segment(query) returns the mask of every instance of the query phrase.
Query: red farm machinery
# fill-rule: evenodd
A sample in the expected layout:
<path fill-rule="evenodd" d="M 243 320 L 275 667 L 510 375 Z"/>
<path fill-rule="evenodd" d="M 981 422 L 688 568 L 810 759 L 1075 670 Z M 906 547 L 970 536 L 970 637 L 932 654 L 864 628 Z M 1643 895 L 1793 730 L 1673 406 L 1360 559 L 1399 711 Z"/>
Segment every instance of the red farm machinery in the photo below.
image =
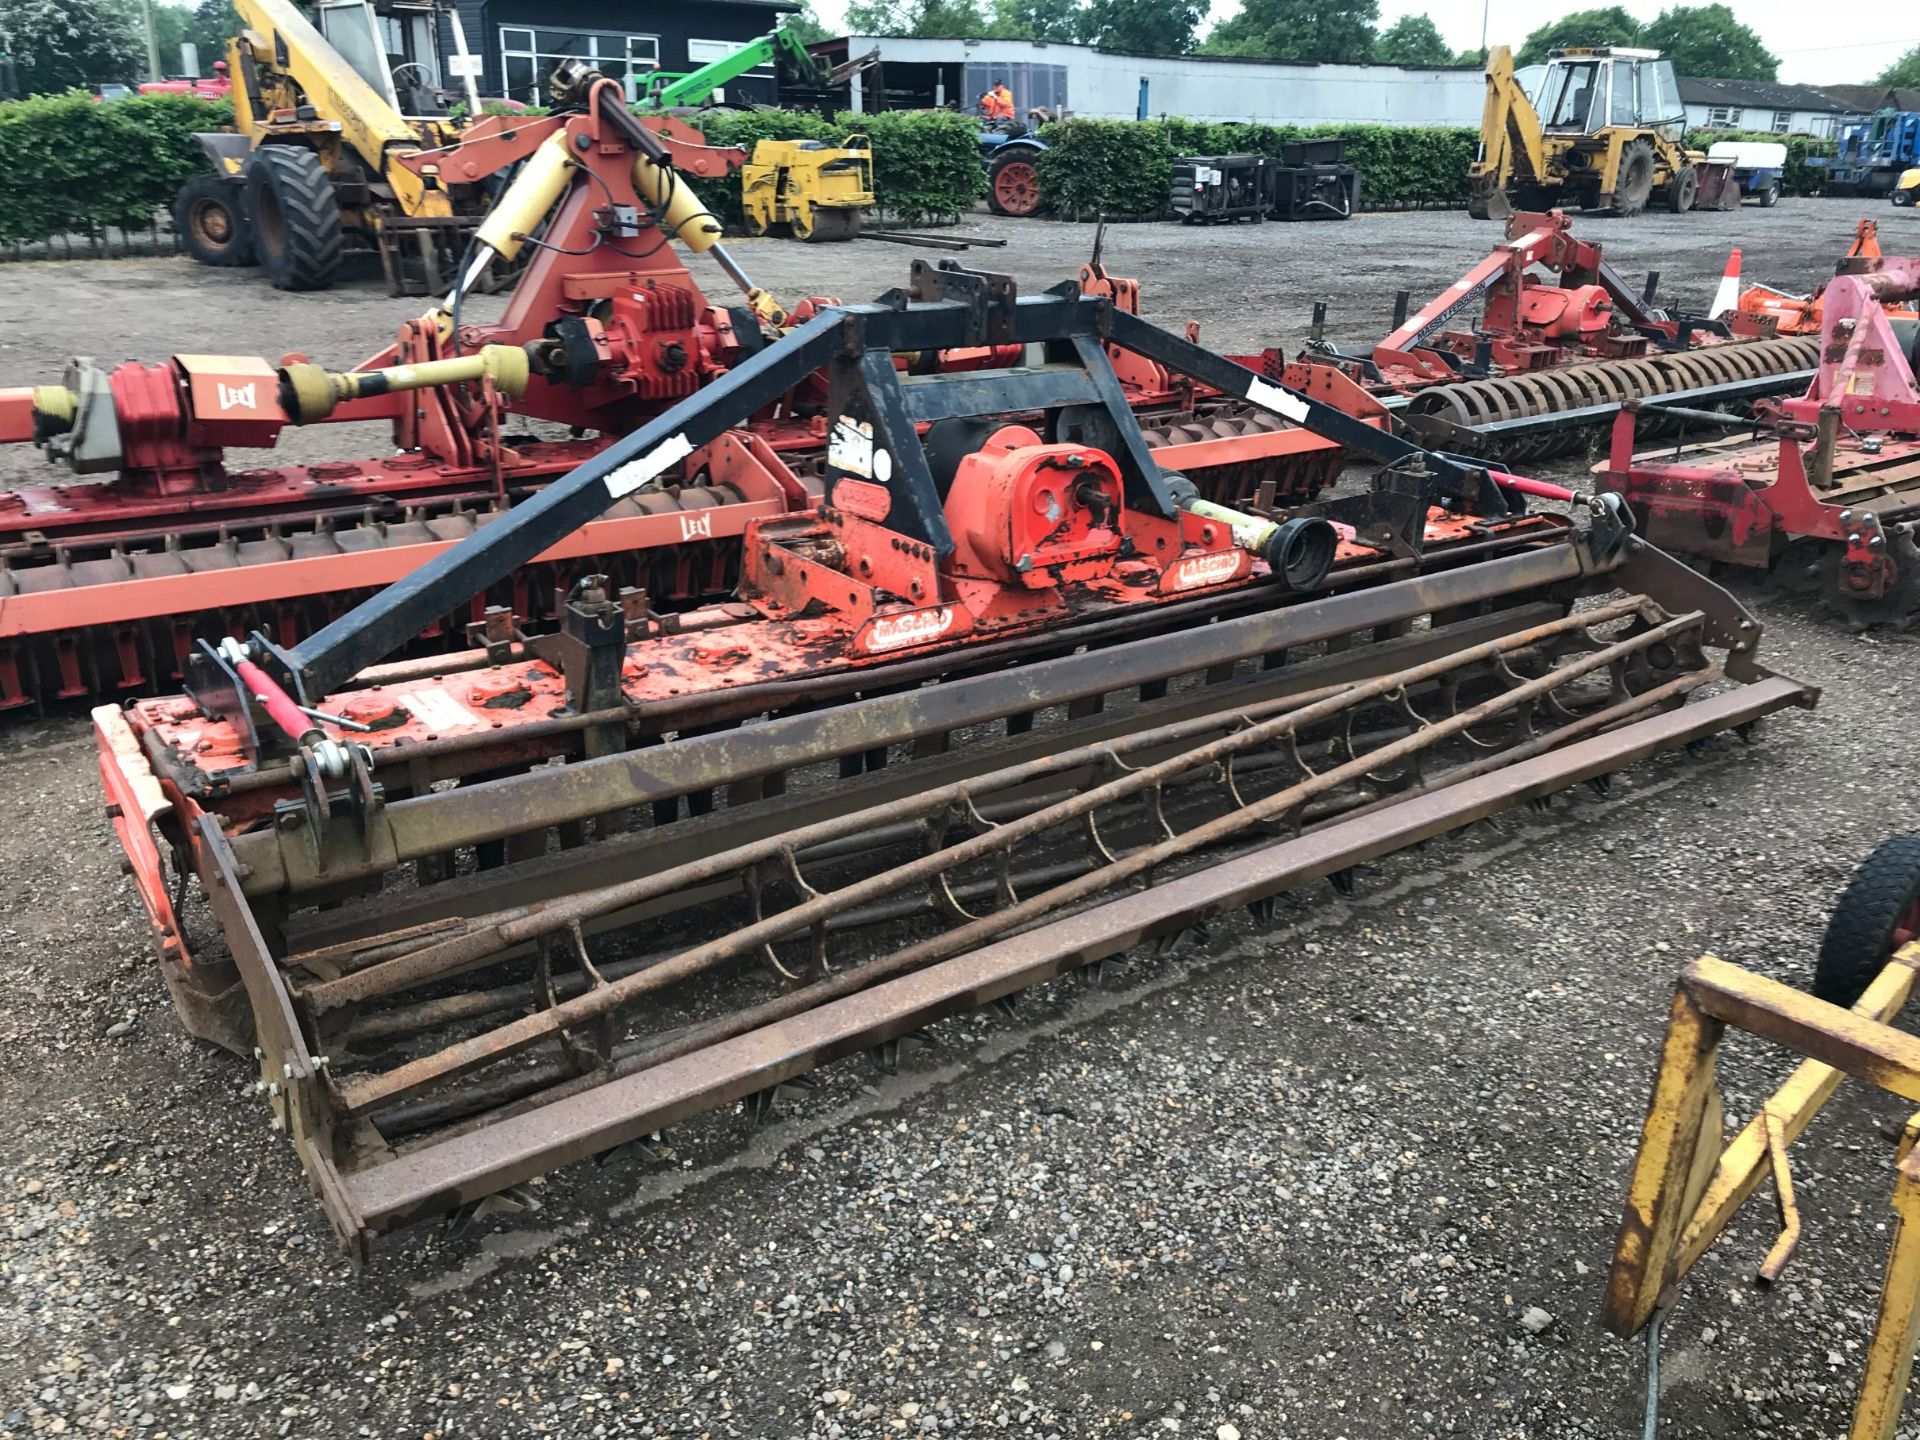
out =
<path fill-rule="evenodd" d="M 1603 256 L 1600 244 L 1577 238 L 1565 212 L 1513 214 L 1504 240 L 1481 262 L 1411 315 L 1406 291 L 1397 296 L 1392 331 L 1367 350 L 1343 350 L 1325 339 L 1325 305 L 1316 305 L 1311 341 L 1299 360 L 1339 369 L 1382 399 L 1426 443 L 1528 463 L 1579 448 L 1629 400 L 1658 396 L 1685 397 L 1698 404 L 1737 405 L 1802 384 L 1813 364 L 1815 347 L 1811 338 L 1782 336 L 1764 322 L 1736 328 L 1709 316 L 1669 312 L 1654 306 L 1657 274 L 1637 291 Z M 1259 360 L 1269 370 L 1285 364 L 1284 353 L 1270 349 Z"/>
<path fill-rule="evenodd" d="M 1848 259 L 1822 293 L 1818 369 L 1804 395 L 1763 403 L 1753 419 L 1743 420 L 1658 401 L 1622 410 L 1615 424 L 1610 456 L 1599 472 L 1599 487 L 1626 499 L 1647 536 L 1665 547 L 1702 560 L 1761 571 L 1783 569 L 1811 577 L 1858 624 L 1909 624 L 1920 602 L 1920 550 L 1912 538 L 1920 516 L 1920 388 L 1914 380 L 1920 321 L 1889 313 L 1887 305 L 1920 296 L 1920 260 L 1892 256 Z M 1650 414 L 1664 424 L 1733 431 L 1684 453 L 1677 447 L 1639 451 L 1640 427 Z"/>
<path fill-rule="evenodd" d="M 348 1252 L 362 1257 L 380 1234 L 474 1208 L 570 1161 L 640 1151 L 699 1112 L 742 1104 L 755 1113 L 818 1066 L 866 1052 L 884 1065 L 929 1024 L 1071 971 L 1091 981 L 1129 951 L 1243 910 L 1272 922 L 1277 896 L 1320 879 L 1351 890 L 1356 865 L 1710 737 L 1815 697 L 1758 663 L 1759 626 L 1723 591 L 1632 533 L 1618 500 L 1591 496 L 1565 514 L 1528 512 L 1523 495 L 1567 493 L 1417 445 L 1147 322 L 1082 281 L 1023 296 L 1007 276 L 918 263 L 909 286 L 864 305 L 825 305 L 339 617 L 300 633 L 196 631 L 181 693 L 94 711 L 107 802 L 185 1025 L 257 1066 L 260 1091 Z M 785 396 L 822 386 L 817 503 L 745 516 L 733 598 L 662 614 L 639 588 L 583 566 L 559 598 L 559 627 L 537 635 L 501 611 L 466 652 L 392 660 L 409 640 L 676 478 L 721 467 L 752 494 L 799 479 L 754 424 Z M 1122 373 L 1140 366 L 1372 461 L 1371 483 L 1350 494 L 1209 499 L 1151 441 Z M 915 362 L 931 354 L 988 357 L 970 370 Z"/>
<path fill-rule="evenodd" d="M 487 118 L 446 150 L 402 157 L 402 162 L 474 179 L 522 168 L 487 221 L 454 293 L 351 371 L 327 374 L 304 359 L 195 355 L 103 368 L 75 361 L 61 384 L 0 391 L 0 441 L 38 442 L 71 478 L 0 495 L 0 710 L 145 693 L 179 684 L 194 634 L 210 629 L 293 638 L 502 514 L 639 424 L 720 377 L 818 311 L 820 297 L 784 308 L 748 281 L 680 176 L 721 176 L 743 159 L 666 116 L 633 117 L 612 84 L 580 70 L 561 76 L 577 107 L 549 117 Z M 1413 425 L 1430 443 L 1517 459 L 1572 445 L 1629 397 L 1677 392 L 1702 405 L 1795 384 L 1808 342 L 1703 347 L 1715 334 L 1644 310 L 1557 215 L 1534 217 L 1448 296 L 1487 297 L 1487 315 L 1468 331 L 1409 321 L 1401 361 L 1270 351 L 1248 363 L 1377 427 Z M 618 506 L 413 638 L 416 649 L 464 645 L 492 609 L 539 629 L 557 624 L 574 576 L 602 572 L 668 610 L 726 596 L 739 579 L 739 541 L 750 519 L 807 510 L 817 499 L 828 444 L 822 376 L 768 401 L 738 442 L 671 462 L 662 485 Z M 1154 362 L 1115 352 L 1117 374 L 1159 460 L 1219 501 L 1312 499 L 1356 453 Z M 226 467 L 228 447 L 270 447 L 287 424 L 388 422 L 392 441 L 381 457 L 241 470 Z M 459 303 L 474 276 L 511 260 L 524 270 L 499 322 L 465 323 Z M 899 358 L 911 374 L 955 373 L 1010 362 L 1004 343 Z M 680 247 L 712 256 L 740 296 L 713 300 L 687 270 Z M 1096 255 L 1081 286 L 1137 313 L 1138 284 L 1109 276 Z M 1590 289 L 1602 283 L 1616 302 L 1599 330 Z M 779 455 L 777 479 L 741 449 Z M 1526 273 L 1537 262 L 1559 275 L 1547 286 Z"/>

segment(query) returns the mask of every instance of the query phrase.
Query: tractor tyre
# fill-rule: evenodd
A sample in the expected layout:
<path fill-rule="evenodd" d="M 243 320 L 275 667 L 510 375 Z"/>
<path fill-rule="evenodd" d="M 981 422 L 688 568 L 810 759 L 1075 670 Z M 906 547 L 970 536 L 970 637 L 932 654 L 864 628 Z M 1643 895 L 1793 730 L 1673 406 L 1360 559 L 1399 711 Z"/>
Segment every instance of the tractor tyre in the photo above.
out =
<path fill-rule="evenodd" d="M 1914 205 L 1917 191 L 1910 189 L 1896 189 L 1891 193 L 1891 205 L 1898 207 L 1910 207 Z"/>
<path fill-rule="evenodd" d="M 247 170 L 247 195 L 256 253 L 274 288 L 290 291 L 311 291 L 330 287 L 339 269 L 343 248 L 341 217 L 330 175 L 315 152 L 291 145 L 269 145 L 257 150 Z"/>
<path fill-rule="evenodd" d="M 1038 172 L 1032 152 L 1025 148 L 1010 154 L 996 157 L 988 166 L 988 203 L 991 210 L 1000 215 L 1021 218 L 1033 216 L 1043 208 Z"/>
<path fill-rule="evenodd" d="M 245 212 L 243 187 L 239 182 L 204 173 L 192 176 L 183 184 L 172 206 L 173 225 L 183 252 L 200 264 L 222 268 L 250 266 L 255 263 L 253 236 Z"/>
<path fill-rule="evenodd" d="M 1655 168 L 1654 150 L 1650 142 L 1642 139 L 1630 142 L 1623 150 L 1613 189 L 1613 211 L 1624 218 L 1637 215 L 1645 210 L 1652 193 Z"/>
<path fill-rule="evenodd" d="M 1772 208 L 1777 205 L 1781 196 L 1781 187 L 1779 179 L 1774 179 L 1767 182 L 1759 194 L 1759 204 L 1761 208 Z"/>
<path fill-rule="evenodd" d="M 1848 880 L 1826 931 L 1816 966 L 1814 995 L 1831 1003 L 1850 1008 L 1901 945 L 1920 936 L 1920 835 L 1891 837 L 1876 848 Z"/>
<path fill-rule="evenodd" d="M 1667 188 L 1667 206 L 1672 213 L 1681 214 L 1692 209 L 1698 194 L 1698 173 L 1692 165 L 1684 165 L 1677 172 Z"/>

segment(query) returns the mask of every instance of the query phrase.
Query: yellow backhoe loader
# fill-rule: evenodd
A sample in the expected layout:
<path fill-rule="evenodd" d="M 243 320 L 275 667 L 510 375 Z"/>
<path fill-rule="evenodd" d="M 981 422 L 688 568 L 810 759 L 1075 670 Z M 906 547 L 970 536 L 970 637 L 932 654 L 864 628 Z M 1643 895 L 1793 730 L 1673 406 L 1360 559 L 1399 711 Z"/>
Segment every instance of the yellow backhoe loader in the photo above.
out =
<path fill-rule="evenodd" d="M 488 207 L 486 187 L 402 166 L 397 157 L 455 145 L 460 128 L 439 101 L 435 6 L 386 0 L 319 0 L 316 28 L 290 0 L 235 0 L 243 28 L 227 49 L 236 125 L 230 131 L 196 136 L 211 161 L 211 172 L 189 178 L 177 197 L 173 216 L 184 250 L 198 262 L 218 266 L 260 265 L 277 288 L 292 290 L 324 289 L 335 279 L 347 235 L 361 237 L 380 254 L 391 294 L 444 293 L 460 253 Z"/>
<path fill-rule="evenodd" d="M 1739 191 L 1728 165 L 1712 163 L 1681 144 L 1685 121 L 1672 64 L 1656 51 L 1621 47 L 1579 47 L 1552 51 L 1531 99 L 1517 78 L 1508 46 L 1491 48 L 1485 68 L 1486 96 L 1479 155 L 1470 172 L 1469 210 L 1473 217 L 1504 220 L 1517 209 L 1529 211 L 1579 207 L 1635 216 L 1656 202 L 1678 214 L 1693 209 L 1730 209 L 1739 203 Z"/>

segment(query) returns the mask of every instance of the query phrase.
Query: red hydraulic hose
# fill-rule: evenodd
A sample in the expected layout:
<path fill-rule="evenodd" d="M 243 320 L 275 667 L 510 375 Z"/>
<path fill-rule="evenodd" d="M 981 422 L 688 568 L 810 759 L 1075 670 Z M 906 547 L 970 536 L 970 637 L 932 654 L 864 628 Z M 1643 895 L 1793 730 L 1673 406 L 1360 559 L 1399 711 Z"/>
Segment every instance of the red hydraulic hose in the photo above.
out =
<path fill-rule="evenodd" d="M 1491 478 L 1498 486 L 1532 497 L 1563 502 L 1569 502 L 1575 499 L 1575 493 L 1570 489 L 1548 482 L 1513 475 L 1498 471 L 1490 471 Z"/>
<path fill-rule="evenodd" d="M 296 744 L 317 726 L 254 661 L 241 659 L 233 662 L 235 672 L 248 687 L 280 729 Z"/>

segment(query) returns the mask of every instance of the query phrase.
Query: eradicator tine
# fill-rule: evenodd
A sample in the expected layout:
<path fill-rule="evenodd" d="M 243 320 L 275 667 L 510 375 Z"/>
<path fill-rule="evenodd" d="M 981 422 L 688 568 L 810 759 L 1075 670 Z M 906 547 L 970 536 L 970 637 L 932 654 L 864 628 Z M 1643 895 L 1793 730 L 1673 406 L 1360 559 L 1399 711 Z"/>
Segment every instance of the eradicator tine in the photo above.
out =
<path fill-rule="evenodd" d="M 1277 897 L 1269 895 L 1257 898 L 1248 904 L 1247 909 L 1254 923 L 1264 928 L 1271 928 L 1277 923 L 1278 915 Z"/>
<path fill-rule="evenodd" d="M 1337 894 L 1343 897 L 1352 897 L 1356 890 L 1355 871 L 1351 868 L 1343 868 L 1330 873 L 1327 878 Z"/>

